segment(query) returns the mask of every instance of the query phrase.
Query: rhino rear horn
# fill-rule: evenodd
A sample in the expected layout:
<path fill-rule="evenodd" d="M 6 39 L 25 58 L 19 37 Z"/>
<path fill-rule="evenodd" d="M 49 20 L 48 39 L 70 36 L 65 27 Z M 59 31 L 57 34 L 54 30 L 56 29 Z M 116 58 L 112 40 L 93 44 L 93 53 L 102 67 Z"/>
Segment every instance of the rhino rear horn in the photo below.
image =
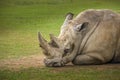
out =
<path fill-rule="evenodd" d="M 54 34 L 49 34 L 51 42 L 52 42 L 52 46 L 54 46 L 58 48 L 61 46 L 59 41 L 58 38 L 53 35 Z"/>

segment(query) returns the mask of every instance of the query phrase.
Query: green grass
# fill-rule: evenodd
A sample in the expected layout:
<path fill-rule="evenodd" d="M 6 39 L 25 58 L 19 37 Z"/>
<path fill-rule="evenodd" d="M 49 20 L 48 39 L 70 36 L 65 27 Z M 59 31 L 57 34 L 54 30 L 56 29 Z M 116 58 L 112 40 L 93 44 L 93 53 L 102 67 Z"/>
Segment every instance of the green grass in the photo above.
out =
<path fill-rule="evenodd" d="M 86 9 L 111 9 L 117 12 L 120 12 L 120 0 L 0 0 L 0 60 L 4 59 L 15 58 L 37 54 L 42 54 L 38 44 L 37 33 L 39 30 L 48 41 L 49 39 L 49 33 L 53 33 L 57 36 L 59 33 L 60 26 L 61 26 L 63 22 L 65 17 L 64 17 L 66 13 L 71 12 L 75 14 L 76 15 L 82 11 Z M 99 70 L 95 68 L 89 69 L 91 68 L 87 68 L 81 67 L 83 68 L 75 67 L 71 67 L 69 68 L 36 68 L 24 69 L 17 71 L 7 70 L 9 69 L 5 70 L 0 69 L 0 80 L 120 80 L 120 69 L 115 69 L 117 68 L 111 69 Z"/>
<path fill-rule="evenodd" d="M 90 66 L 86 67 L 85 66 L 83 67 L 75 66 L 75 67 L 59 68 L 33 68 L 25 69 L 18 71 L 5 70 L 1 70 L 0 73 L 1 80 L 119 80 L 120 78 L 119 73 L 120 75 L 120 71 L 119 71 L 120 69 L 104 69 L 102 70 L 97 67 L 92 68 L 94 67 L 87 68 Z"/>

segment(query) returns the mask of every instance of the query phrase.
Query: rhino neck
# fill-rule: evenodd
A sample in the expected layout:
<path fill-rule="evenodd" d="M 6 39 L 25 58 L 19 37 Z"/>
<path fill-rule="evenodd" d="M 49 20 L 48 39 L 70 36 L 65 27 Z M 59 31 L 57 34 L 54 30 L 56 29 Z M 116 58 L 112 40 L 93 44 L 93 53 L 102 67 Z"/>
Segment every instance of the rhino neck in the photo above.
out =
<path fill-rule="evenodd" d="M 79 51 L 79 52 L 77 53 L 82 54 L 82 52 L 83 52 L 86 45 L 89 39 L 93 34 L 98 27 L 99 23 L 100 25 L 100 19 L 93 27 L 86 35 L 83 39 L 80 46 Z"/>

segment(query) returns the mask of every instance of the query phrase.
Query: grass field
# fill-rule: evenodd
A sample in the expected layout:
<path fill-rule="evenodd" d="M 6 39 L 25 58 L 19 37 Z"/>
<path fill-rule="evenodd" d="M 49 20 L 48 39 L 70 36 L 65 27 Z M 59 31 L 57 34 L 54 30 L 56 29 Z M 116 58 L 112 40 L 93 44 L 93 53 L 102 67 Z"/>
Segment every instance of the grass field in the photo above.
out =
<path fill-rule="evenodd" d="M 33 55 L 40 55 L 42 54 L 38 44 L 37 33 L 39 30 L 48 41 L 49 39 L 49 33 L 53 33 L 56 35 L 60 34 L 59 33 L 60 26 L 61 26 L 64 20 L 64 17 L 66 13 L 71 12 L 75 14 L 76 15 L 82 11 L 86 9 L 111 9 L 117 12 L 120 12 L 120 0 L 1 0 L 0 3 L 0 61 L 4 60 L 15 59 L 16 59 Z M 119 68 L 114 67 L 107 69 L 108 68 L 101 70 L 96 69 L 96 67 L 84 68 L 82 65 L 82 68 L 76 67 L 61 68 L 55 68 L 57 69 L 51 68 L 45 68 L 47 67 L 41 68 L 28 68 L 16 71 L 12 70 L 4 69 L 0 68 L 0 80 L 67 80 L 65 79 L 74 80 L 79 80 L 77 79 L 84 80 L 120 80 L 120 66 L 118 65 Z"/>
<path fill-rule="evenodd" d="M 93 65 L 95 66 L 70 66 L 59 68 L 34 68 L 24 69 L 17 71 L 6 70 L 2 71 L 1 69 L 0 74 L 1 80 L 120 80 L 120 71 L 117 70 L 120 70 L 120 68 L 114 67 L 116 66 L 112 67 L 111 65 L 105 66 L 97 66 Z M 117 66 L 119 66 L 118 64 Z"/>

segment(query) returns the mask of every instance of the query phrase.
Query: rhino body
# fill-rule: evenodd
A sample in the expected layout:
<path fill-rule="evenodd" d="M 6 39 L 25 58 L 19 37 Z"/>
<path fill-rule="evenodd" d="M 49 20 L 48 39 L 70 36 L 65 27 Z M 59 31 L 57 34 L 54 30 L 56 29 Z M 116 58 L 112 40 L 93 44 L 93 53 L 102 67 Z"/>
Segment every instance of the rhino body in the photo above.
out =
<path fill-rule="evenodd" d="M 53 54 L 53 57 L 49 59 L 50 58 L 46 58 L 45 61 L 44 61 L 47 66 L 64 66 L 66 63 L 71 62 L 76 65 L 87 64 L 102 64 L 110 62 L 117 63 L 119 63 L 120 61 L 120 14 L 114 12 L 110 10 L 98 10 L 90 9 L 82 12 L 76 16 L 73 20 L 73 14 L 69 13 L 61 28 L 61 31 L 58 37 L 56 38 L 52 36 L 51 37 L 51 41 L 48 45 L 46 42 L 47 48 L 48 46 L 49 50 L 42 47 L 42 48 L 45 52 L 43 53 L 46 53 L 50 55 Z M 40 43 L 45 44 L 41 42 L 42 40 L 41 41 L 40 39 Z M 51 50 L 53 51 L 50 51 Z"/>
<path fill-rule="evenodd" d="M 81 43 L 82 53 L 80 50 L 80 52 L 76 58 L 74 59 L 73 63 L 76 64 L 101 64 L 109 62 L 120 62 L 120 16 L 117 14 L 111 11 L 107 10 L 98 10 L 100 11 L 93 10 L 89 10 L 82 13 L 87 17 L 83 17 L 86 18 L 91 22 L 89 23 L 93 23 L 93 25 L 98 21 L 96 20 L 100 20 L 100 23 L 99 24 L 92 35 L 89 38 L 86 43 L 86 45 L 84 45 L 86 40 L 85 39 L 87 38 L 84 38 L 82 44 Z M 81 13 L 80 16 L 79 14 L 75 20 L 76 22 L 77 20 L 79 24 L 82 21 L 80 21 L 82 16 Z M 84 37 L 88 37 L 87 35 Z M 90 27 L 93 28 L 93 26 Z M 82 20 L 83 22 L 83 19 Z"/>

